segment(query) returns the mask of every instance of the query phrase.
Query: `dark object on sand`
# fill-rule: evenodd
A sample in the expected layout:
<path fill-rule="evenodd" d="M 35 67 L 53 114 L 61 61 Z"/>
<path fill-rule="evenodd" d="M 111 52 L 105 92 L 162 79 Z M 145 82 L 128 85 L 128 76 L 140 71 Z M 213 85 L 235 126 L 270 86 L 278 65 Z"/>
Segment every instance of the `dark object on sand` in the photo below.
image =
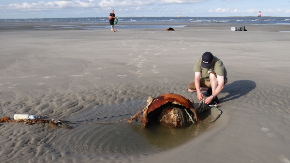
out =
<path fill-rule="evenodd" d="M 236 30 L 241 31 L 247 31 L 245 28 L 245 26 L 241 27 L 240 27 Z"/>
<path fill-rule="evenodd" d="M 142 110 L 141 110 L 133 117 L 128 121 L 131 122 L 134 120 L 138 121 L 138 119 L 141 119 L 143 127 L 147 127 L 151 124 L 158 123 L 165 126 L 176 127 L 181 127 L 186 126 L 192 123 L 198 123 L 198 120 L 196 112 L 193 103 L 194 105 L 193 100 L 191 100 L 187 99 L 180 95 L 176 94 L 164 94 L 155 98 L 149 96 L 146 107 Z M 143 111 L 143 113 L 140 112 Z"/>
<path fill-rule="evenodd" d="M 167 31 L 176 31 L 172 28 L 170 27 L 165 30 Z"/>
<path fill-rule="evenodd" d="M 245 26 L 241 27 L 231 27 L 231 30 L 234 31 L 247 31 L 245 27 Z"/>

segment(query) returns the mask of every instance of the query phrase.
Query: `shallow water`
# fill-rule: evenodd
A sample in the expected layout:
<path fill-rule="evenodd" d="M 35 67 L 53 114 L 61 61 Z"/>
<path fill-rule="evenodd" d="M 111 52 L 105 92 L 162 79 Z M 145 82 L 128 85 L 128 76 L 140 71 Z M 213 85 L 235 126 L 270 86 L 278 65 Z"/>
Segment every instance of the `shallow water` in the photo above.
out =
<path fill-rule="evenodd" d="M 75 122 L 78 123 L 71 126 L 75 128 L 68 131 L 63 130 L 59 130 L 55 140 L 52 144 L 56 145 L 62 151 L 66 151 L 70 154 L 74 155 L 89 154 L 101 156 L 110 155 L 131 155 L 155 153 L 159 151 L 170 149 L 187 142 L 207 129 L 211 127 L 214 123 L 205 123 L 195 124 L 182 128 L 171 128 L 162 126 L 157 124 L 148 128 L 142 128 L 141 124 L 136 122 L 128 123 L 125 121 L 120 121 L 133 115 L 144 105 L 144 99 L 139 100 L 135 100 L 113 105 L 104 105 L 97 108 L 93 108 L 69 118 L 71 122 Z M 210 121 L 213 117 L 209 110 L 205 115 L 205 121 Z M 104 122 L 113 122 L 111 123 L 102 123 Z M 58 144 L 62 144 L 62 146 L 58 146 Z M 115 121 L 119 121 L 117 124 Z"/>

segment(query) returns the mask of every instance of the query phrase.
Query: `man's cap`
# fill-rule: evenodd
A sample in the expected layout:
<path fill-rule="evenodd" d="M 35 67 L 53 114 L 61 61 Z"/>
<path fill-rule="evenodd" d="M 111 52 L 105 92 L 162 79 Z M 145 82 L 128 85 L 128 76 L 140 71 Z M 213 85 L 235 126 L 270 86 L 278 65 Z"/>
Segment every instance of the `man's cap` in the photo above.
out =
<path fill-rule="evenodd" d="M 210 68 L 213 58 L 213 57 L 212 53 L 208 52 L 205 52 L 202 56 L 202 60 L 201 65 L 203 68 L 208 68 L 206 69 Z"/>

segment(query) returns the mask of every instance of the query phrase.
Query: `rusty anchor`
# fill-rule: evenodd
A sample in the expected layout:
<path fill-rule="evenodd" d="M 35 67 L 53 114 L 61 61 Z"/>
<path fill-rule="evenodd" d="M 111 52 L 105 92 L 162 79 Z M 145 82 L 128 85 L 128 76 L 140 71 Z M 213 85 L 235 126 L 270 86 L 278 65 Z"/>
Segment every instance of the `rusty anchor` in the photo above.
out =
<path fill-rule="evenodd" d="M 194 103 L 192 99 L 187 99 L 184 97 L 180 95 L 176 94 L 164 94 L 154 98 L 150 96 L 148 97 L 147 103 L 143 110 L 138 111 L 136 115 L 129 120 L 128 122 L 132 122 L 133 120 L 137 121 L 141 118 L 142 125 L 143 127 L 147 127 L 151 124 L 156 122 L 161 124 L 161 125 L 173 127 L 181 127 L 186 126 L 192 123 L 192 120 L 196 123 L 200 122 L 199 121 L 194 107 Z"/>

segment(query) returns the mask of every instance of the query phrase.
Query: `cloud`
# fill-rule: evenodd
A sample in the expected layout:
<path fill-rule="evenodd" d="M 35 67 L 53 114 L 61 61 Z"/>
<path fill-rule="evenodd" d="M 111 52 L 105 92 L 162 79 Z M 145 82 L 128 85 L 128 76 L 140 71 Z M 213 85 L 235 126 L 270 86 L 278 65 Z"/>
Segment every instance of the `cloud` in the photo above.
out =
<path fill-rule="evenodd" d="M 138 1 L 128 0 L 103 0 L 97 4 L 101 7 L 107 8 L 112 7 L 121 7 L 121 6 L 125 7 L 139 5 L 137 6 L 149 5 L 153 3 L 149 1 L 140 1 L 136 0 Z"/>
<path fill-rule="evenodd" d="M 123 7 L 132 7 L 136 8 L 144 6 L 154 5 L 173 4 L 191 4 L 205 2 L 210 0 L 158 0 L 160 1 L 152 0 L 145 0 L 147 1 L 141 0 L 52 0 L 48 2 L 44 0 L 32 3 L 25 2 L 23 3 L 15 3 L 7 5 L 4 5 L 0 6 L 1 9 L 23 10 L 27 11 L 32 10 L 53 10 L 62 9 L 93 8 L 97 8 L 101 7 L 104 8 L 108 8 L 117 7 L 121 9 Z"/>
<path fill-rule="evenodd" d="M 94 0 L 82 1 L 79 0 L 75 1 L 68 1 L 62 0 L 62 1 L 44 2 L 42 1 L 34 3 L 25 3 L 27 2 L 20 4 L 10 4 L 5 8 L 10 9 L 31 10 L 42 10 L 57 9 L 74 8 L 86 8 L 95 7 L 95 4 L 91 3 Z"/>
<path fill-rule="evenodd" d="M 229 10 L 229 8 L 225 9 L 224 7 L 224 9 L 220 8 L 218 8 L 214 10 L 211 9 L 207 12 L 228 12 Z"/>
<path fill-rule="evenodd" d="M 209 13 L 237 13 L 238 11 L 238 9 L 231 10 L 228 8 L 219 8 L 215 9 L 214 10 L 212 9 L 208 10 Z"/>
<path fill-rule="evenodd" d="M 229 7 L 228 9 L 220 9 L 216 11 L 218 12 L 228 12 L 229 11 Z"/>
<path fill-rule="evenodd" d="M 258 12 L 252 9 L 249 9 L 245 12 L 249 13 Z"/>
<path fill-rule="evenodd" d="M 270 9 L 263 11 L 267 13 L 272 13 L 272 10 Z"/>
<path fill-rule="evenodd" d="M 183 1 L 181 0 L 162 0 L 161 3 L 166 4 L 173 4 L 176 3 L 174 4 L 183 3 Z"/>
<path fill-rule="evenodd" d="M 107 8 L 112 7 L 120 7 L 137 6 L 145 6 L 159 4 L 159 5 L 166 4 L 191 4 L 203 2 L 207 1 L 209 0 L 158 0 L 160 1 L 152 0 L 145 0 L 147 1 L 141 0 L 100 0 L 102 1 L 97 4 L 101 7 Z"/>
<path fill-rule="evenodd" d="M 161 0 L 159 4 L 176 4 L 180 3 L 185 4 L 192 4 L 196 3 L 205 2 L 209 0 Z M 156 1 L 155 2 L 156 4 Z"/>

